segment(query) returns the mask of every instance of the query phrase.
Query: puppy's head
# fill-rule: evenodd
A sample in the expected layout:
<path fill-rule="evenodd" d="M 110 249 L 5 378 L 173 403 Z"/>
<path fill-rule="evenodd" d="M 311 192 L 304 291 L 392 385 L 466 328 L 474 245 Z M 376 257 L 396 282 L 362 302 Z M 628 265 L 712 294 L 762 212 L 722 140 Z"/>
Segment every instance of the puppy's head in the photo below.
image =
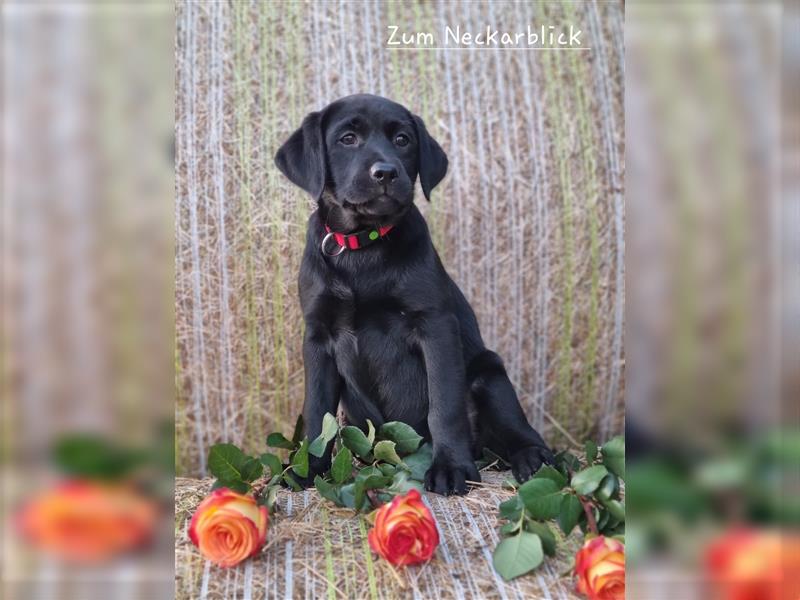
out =
<path fill-rule="evenodd" d="M 322 110 L 308 114 L 302 124 L 278 150 L 275 161 L 279 169 L 294 183 L 308 192 L 316 199 L 349 214 L 354 222 L 392 222 L 404 213 L 413 201 L 414 182 L 418 176 L 426 198 L 430 199 L 430 192 L 445 176 L 448 164 L 447 156 L 436 141 L 429 135 L 422 120 L 397 103 L 381 97 L 365 94 L 345 97 L 332 103 Z"/>

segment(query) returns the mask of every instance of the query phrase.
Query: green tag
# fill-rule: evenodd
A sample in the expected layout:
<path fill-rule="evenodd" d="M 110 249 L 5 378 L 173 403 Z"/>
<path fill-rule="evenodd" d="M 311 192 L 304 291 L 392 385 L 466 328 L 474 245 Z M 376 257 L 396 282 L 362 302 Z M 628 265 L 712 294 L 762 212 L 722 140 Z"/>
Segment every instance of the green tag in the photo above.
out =
<path fill-rule="evenodd" d="M 371 231 L 369 234 L 369 239 L 374 241 L 375 240 L 379 237 L 379 235 L 378 231 Z"/>

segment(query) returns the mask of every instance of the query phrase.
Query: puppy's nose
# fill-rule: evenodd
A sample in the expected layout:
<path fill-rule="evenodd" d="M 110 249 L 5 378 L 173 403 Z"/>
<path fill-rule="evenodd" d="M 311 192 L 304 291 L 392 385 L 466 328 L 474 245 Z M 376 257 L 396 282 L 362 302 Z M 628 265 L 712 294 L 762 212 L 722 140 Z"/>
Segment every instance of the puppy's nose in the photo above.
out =
<path fill-rule="evenodd" d="M 388 184 L 394 181 L 398 176 L 397 169 L 389 163 L 381 162 L 375 162 L 370 169 L 370 176 L 375 181 L 382 184 Z"/>

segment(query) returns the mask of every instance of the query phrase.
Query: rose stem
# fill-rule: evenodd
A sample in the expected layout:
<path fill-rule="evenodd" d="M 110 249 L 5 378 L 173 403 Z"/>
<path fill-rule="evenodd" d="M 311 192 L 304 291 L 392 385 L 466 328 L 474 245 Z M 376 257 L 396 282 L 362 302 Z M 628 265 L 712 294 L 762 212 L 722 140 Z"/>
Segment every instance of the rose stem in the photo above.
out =
<path fill-rule="evenodd" d="M 591 508 L 591 504 L 582 497 L 584 496 L 578 495 L 577 496 L 582 506 L 587 518 L 587 522 L 592 533 L 599 536 L 599 532 L 596 521 L 594 517 L 593 512 Z"/>
<path fill-rule="evenodd" d="M 381 504 L 377 497 L 376 491 L 371 489 L 366 491 L 366 495 L 370 502 L 373 508 L 378 508 Z"/>

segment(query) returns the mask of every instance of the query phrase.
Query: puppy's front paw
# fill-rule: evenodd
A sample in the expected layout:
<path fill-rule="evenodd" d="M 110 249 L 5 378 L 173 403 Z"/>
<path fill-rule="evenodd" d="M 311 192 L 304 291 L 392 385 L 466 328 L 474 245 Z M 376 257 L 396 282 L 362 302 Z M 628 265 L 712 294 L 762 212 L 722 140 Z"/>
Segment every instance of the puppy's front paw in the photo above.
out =
<path fill-rule="evenodd" d="M 553 464 L 554 458 L 550 450 L 544 447 L 536 446 L 527 446 L 510 455 L 511 469 L 513 474 L 517 481 L 521 483 L 526 481 L 539 470 L 542 464 Z"/>
<path fill-rule="evenodd" d="M 474 462 L 468 459 L 457 461 L 447 458 L 436 458 L 425 475 L 425 489 L 443 495 L 463 495 L 467 493 L 467 481 L 480 481 L 480 476 Z"/>

